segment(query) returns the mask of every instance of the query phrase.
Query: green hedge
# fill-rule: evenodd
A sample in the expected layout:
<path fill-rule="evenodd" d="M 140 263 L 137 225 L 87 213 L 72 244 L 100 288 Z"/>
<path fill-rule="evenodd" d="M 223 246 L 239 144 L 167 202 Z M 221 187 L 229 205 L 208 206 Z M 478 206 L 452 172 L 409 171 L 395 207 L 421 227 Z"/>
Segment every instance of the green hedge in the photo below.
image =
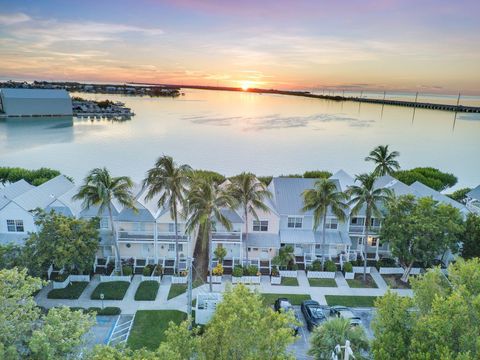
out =
<path fill-rule="evenodd" d="M 159 283 L 156 281 L 152 281 L 148 280 L 150 281 L 145 281 L 141 282 L 135 294 L 135 295 L 134 299 L 138 301 L 154 301 L 156 298 L 158 291 L 159 287 Z"/>
<path fill-rule="evenodd" d="M 106 307 L 102 309 L 98 307 L 91 307 L 87 309 L 87 312 L 92 313 L 92 312 L 96 312 L 97 315 L 108 316 L 118 315 L 121 314 L 121 309 L 118 307 Z"/>
<path fill-rule="evenodd" d="M 55 170 L 47 168 L 41 168 L 36 170 L 32 170 L 16 167 L 0 167 L 0 183 L 4 184 L 8 182 L 12 183 L 23 179 L 29 183 L 36 186 L 40 185 L 45 182 L 61 174 L 58 170 Z"/>
<path fill-rule="evenodd" d="M 124 296 L 130 285 L 130 283 L 125 281 L 116 281 L 110 282 L 101 283 L 96 287 L 91 296 L 91 299 L 100 300 L 100 294 L 103 293 L 104 295 L 104 300 L 123 300 Z"/>

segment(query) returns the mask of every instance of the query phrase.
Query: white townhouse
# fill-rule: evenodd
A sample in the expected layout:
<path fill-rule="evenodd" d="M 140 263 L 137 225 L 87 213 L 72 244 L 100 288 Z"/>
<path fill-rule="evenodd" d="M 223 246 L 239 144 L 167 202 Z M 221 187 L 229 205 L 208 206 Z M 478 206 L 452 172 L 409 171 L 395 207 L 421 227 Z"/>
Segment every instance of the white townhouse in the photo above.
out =
<path fill-rule="evenodd" d="M 279 233 L 281 246 L 289 245 L 293 247 L 296 261 L 300 268 L 312 262 L 315 258 L 323 256 L 330 258 L 335 258 L 341 253 L 348 253 L 350 249 L 351 243 L 347 230 L 347 224 L 339 221 L 337 217 L 328 208 L 326 220 L 326 226 L 325 247 L 322 249 L 322 230 L 323 224 L 321 223 L 315 232 L 313 227 L 314 221 L 312 211 L 303 212 L 303 192 L 314 187 L 314 185 L 317 179 L 295 178 L 286 178 L 279 177 L 273 178 L 268 187 L 273 195 L 273 200 L 276 210 L 279 215 Z M 339 191 L 341 191 L 341 184 L 338 179 L 332 178 Z"/>
<path fill-rule="evenodd" d="M 29 232 L 33 232 L 37 231 L 33 210 L 39 208 L 47 211 L 54 210 L 60 213 L 72 216 L 76 215 L 72 209 L 71 199 L 74 189 L 74 184 L 63 175 L 60 175 L 40 185 L 35 187 L 22 180 L 16 182 L 8 185 L 0 191 L 0 244 L 13 243 L 22 244 Z"/>
<path fill-rule="evenodd" d="M 129 208 L 123 208 L 116 217 L 116 233 L 120 251 L 121 257 L 126 258 L 144 259 L 148 262 L 161 263 L 165 269 L 173 269 L 175 265 L 176 251 L 174 221 L 167 206 L 162 207 L 158 207 L 158 200 L 160 194 L 149 200 L 145 199 L 148 190 L 145 188 L 139 191 L 135 198 L 135 204 L 136 210 Z M 186 230 L 186 220 L 179 214 L 178 222 L 179 257 L 181 262 L 185 262 L 187 257 L 192 256 L 195 243 L 190 241 L 192 239 L 196 240 L 196 236 L 191 236 Z M 179 213 L 183 210 L 180 206 Z"/>
<path fill-rule="evenodd" d="M 467 196 L 466 203 L 466 207 L 472 212 L 477 213 L 475 214 L 480 214 L 480 185 L 478 185 L 478 186 L 467 193 L 466 198 Z"/>

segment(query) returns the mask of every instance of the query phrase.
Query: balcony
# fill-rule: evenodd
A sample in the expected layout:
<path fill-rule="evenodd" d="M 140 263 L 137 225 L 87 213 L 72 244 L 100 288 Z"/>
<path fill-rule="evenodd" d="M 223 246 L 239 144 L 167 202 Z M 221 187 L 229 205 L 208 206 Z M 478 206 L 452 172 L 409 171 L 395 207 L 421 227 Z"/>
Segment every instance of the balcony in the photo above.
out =
<path fill-rule="evenodd" d="M 213 232 L 212 235 L 212 240 L 215 241 L 225 241 L 240 242 L 242 238 L 241 233 L 242 232 Z"/>
<path fill-rule="evenodd" d="M 349 228 L 349 233 L 356 234 L 363 234 L 364 232 L 364 225 L 350 225 Z M 370 226 L 369 229 L 369 233 L 372 234 L 378 233 L 381 227 L 382 226 Z"/>
<path fill-rule="evenodd" d="M 118 240 L 127 242 L 128 241 L 154 242 L 154 237 L 153 232 L 141 231 L 124 231 L 120 230 L 118 233 Z"/>
<path fill-rule="evenodd" d="M 158 232 L 157 235 L 157 241 L 166 242 L 175 242 L 175 233 L 173 232 Z M 187 234 L 179 232 L 178 235 L 178 241 L 185 242 L 187 242 L 189 238 Z"/>

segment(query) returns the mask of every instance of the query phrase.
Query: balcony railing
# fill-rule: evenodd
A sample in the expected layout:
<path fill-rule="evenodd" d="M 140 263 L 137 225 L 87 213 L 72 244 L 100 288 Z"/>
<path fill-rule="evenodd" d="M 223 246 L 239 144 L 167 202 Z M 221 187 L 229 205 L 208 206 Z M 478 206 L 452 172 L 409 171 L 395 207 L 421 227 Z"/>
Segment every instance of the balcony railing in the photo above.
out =
<path fill-rule="evenodd" d="M 241 241 L 241 232 L 213 232 L 212 235 L 212 240 L 217 241 Z"/>
<path fill-rule="evenodd" d="M 175 233 L 171 232 L 158 232 L 157 235 L 157 241 L 174 242 L 175 240 Z M 188 236 L 187 234 L 183 234 L 179 232 L 178 235 L 178 240 L 181 241 L 188 241 Z"/>
<path fill-rule="evenodd" d="M 152 241 L 154 240 L 154 236 L 153 232 L 139 231 L 119 231 L 118 234 L 118 239 L 121 241 Z"/>
<path fill-rule="evenodd" d="M 362 225 L 350 225 L 349 228 L 349 233 L 361 234 L 365 233 L 364 232 L 365 227 Z M 380 229 L 381 226 L 370 226 L 369 229 L 369 233 L 377 233 Z"/>

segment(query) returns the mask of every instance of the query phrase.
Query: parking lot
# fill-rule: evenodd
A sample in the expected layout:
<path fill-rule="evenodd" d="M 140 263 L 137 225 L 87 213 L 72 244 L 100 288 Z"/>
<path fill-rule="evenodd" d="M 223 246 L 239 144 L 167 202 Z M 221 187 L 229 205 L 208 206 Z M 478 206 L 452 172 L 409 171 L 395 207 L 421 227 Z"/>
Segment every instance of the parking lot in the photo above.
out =
<path fill-rule="evenodd" d="M 298 340 L 288 348 L 296 355 L 296 359 L 303 360 L 309 360 L 313 358 L 307 355 L 308 350 L 310 346 L 310 338 L 311 334 L 307 328 L 304 317 L 300 309 L 300 306 L 294 306 L 298 318 L 302 323 L 302 327 L 299 329 Z M 373 332 L 371 328 L 371 322 L 373 315 L 373 308 L 351 308 L 352 312 L 357 316 L 361 318 L 362 324 L 365 329 L 367 335 L 369 339 L 373 338 Z"/>

